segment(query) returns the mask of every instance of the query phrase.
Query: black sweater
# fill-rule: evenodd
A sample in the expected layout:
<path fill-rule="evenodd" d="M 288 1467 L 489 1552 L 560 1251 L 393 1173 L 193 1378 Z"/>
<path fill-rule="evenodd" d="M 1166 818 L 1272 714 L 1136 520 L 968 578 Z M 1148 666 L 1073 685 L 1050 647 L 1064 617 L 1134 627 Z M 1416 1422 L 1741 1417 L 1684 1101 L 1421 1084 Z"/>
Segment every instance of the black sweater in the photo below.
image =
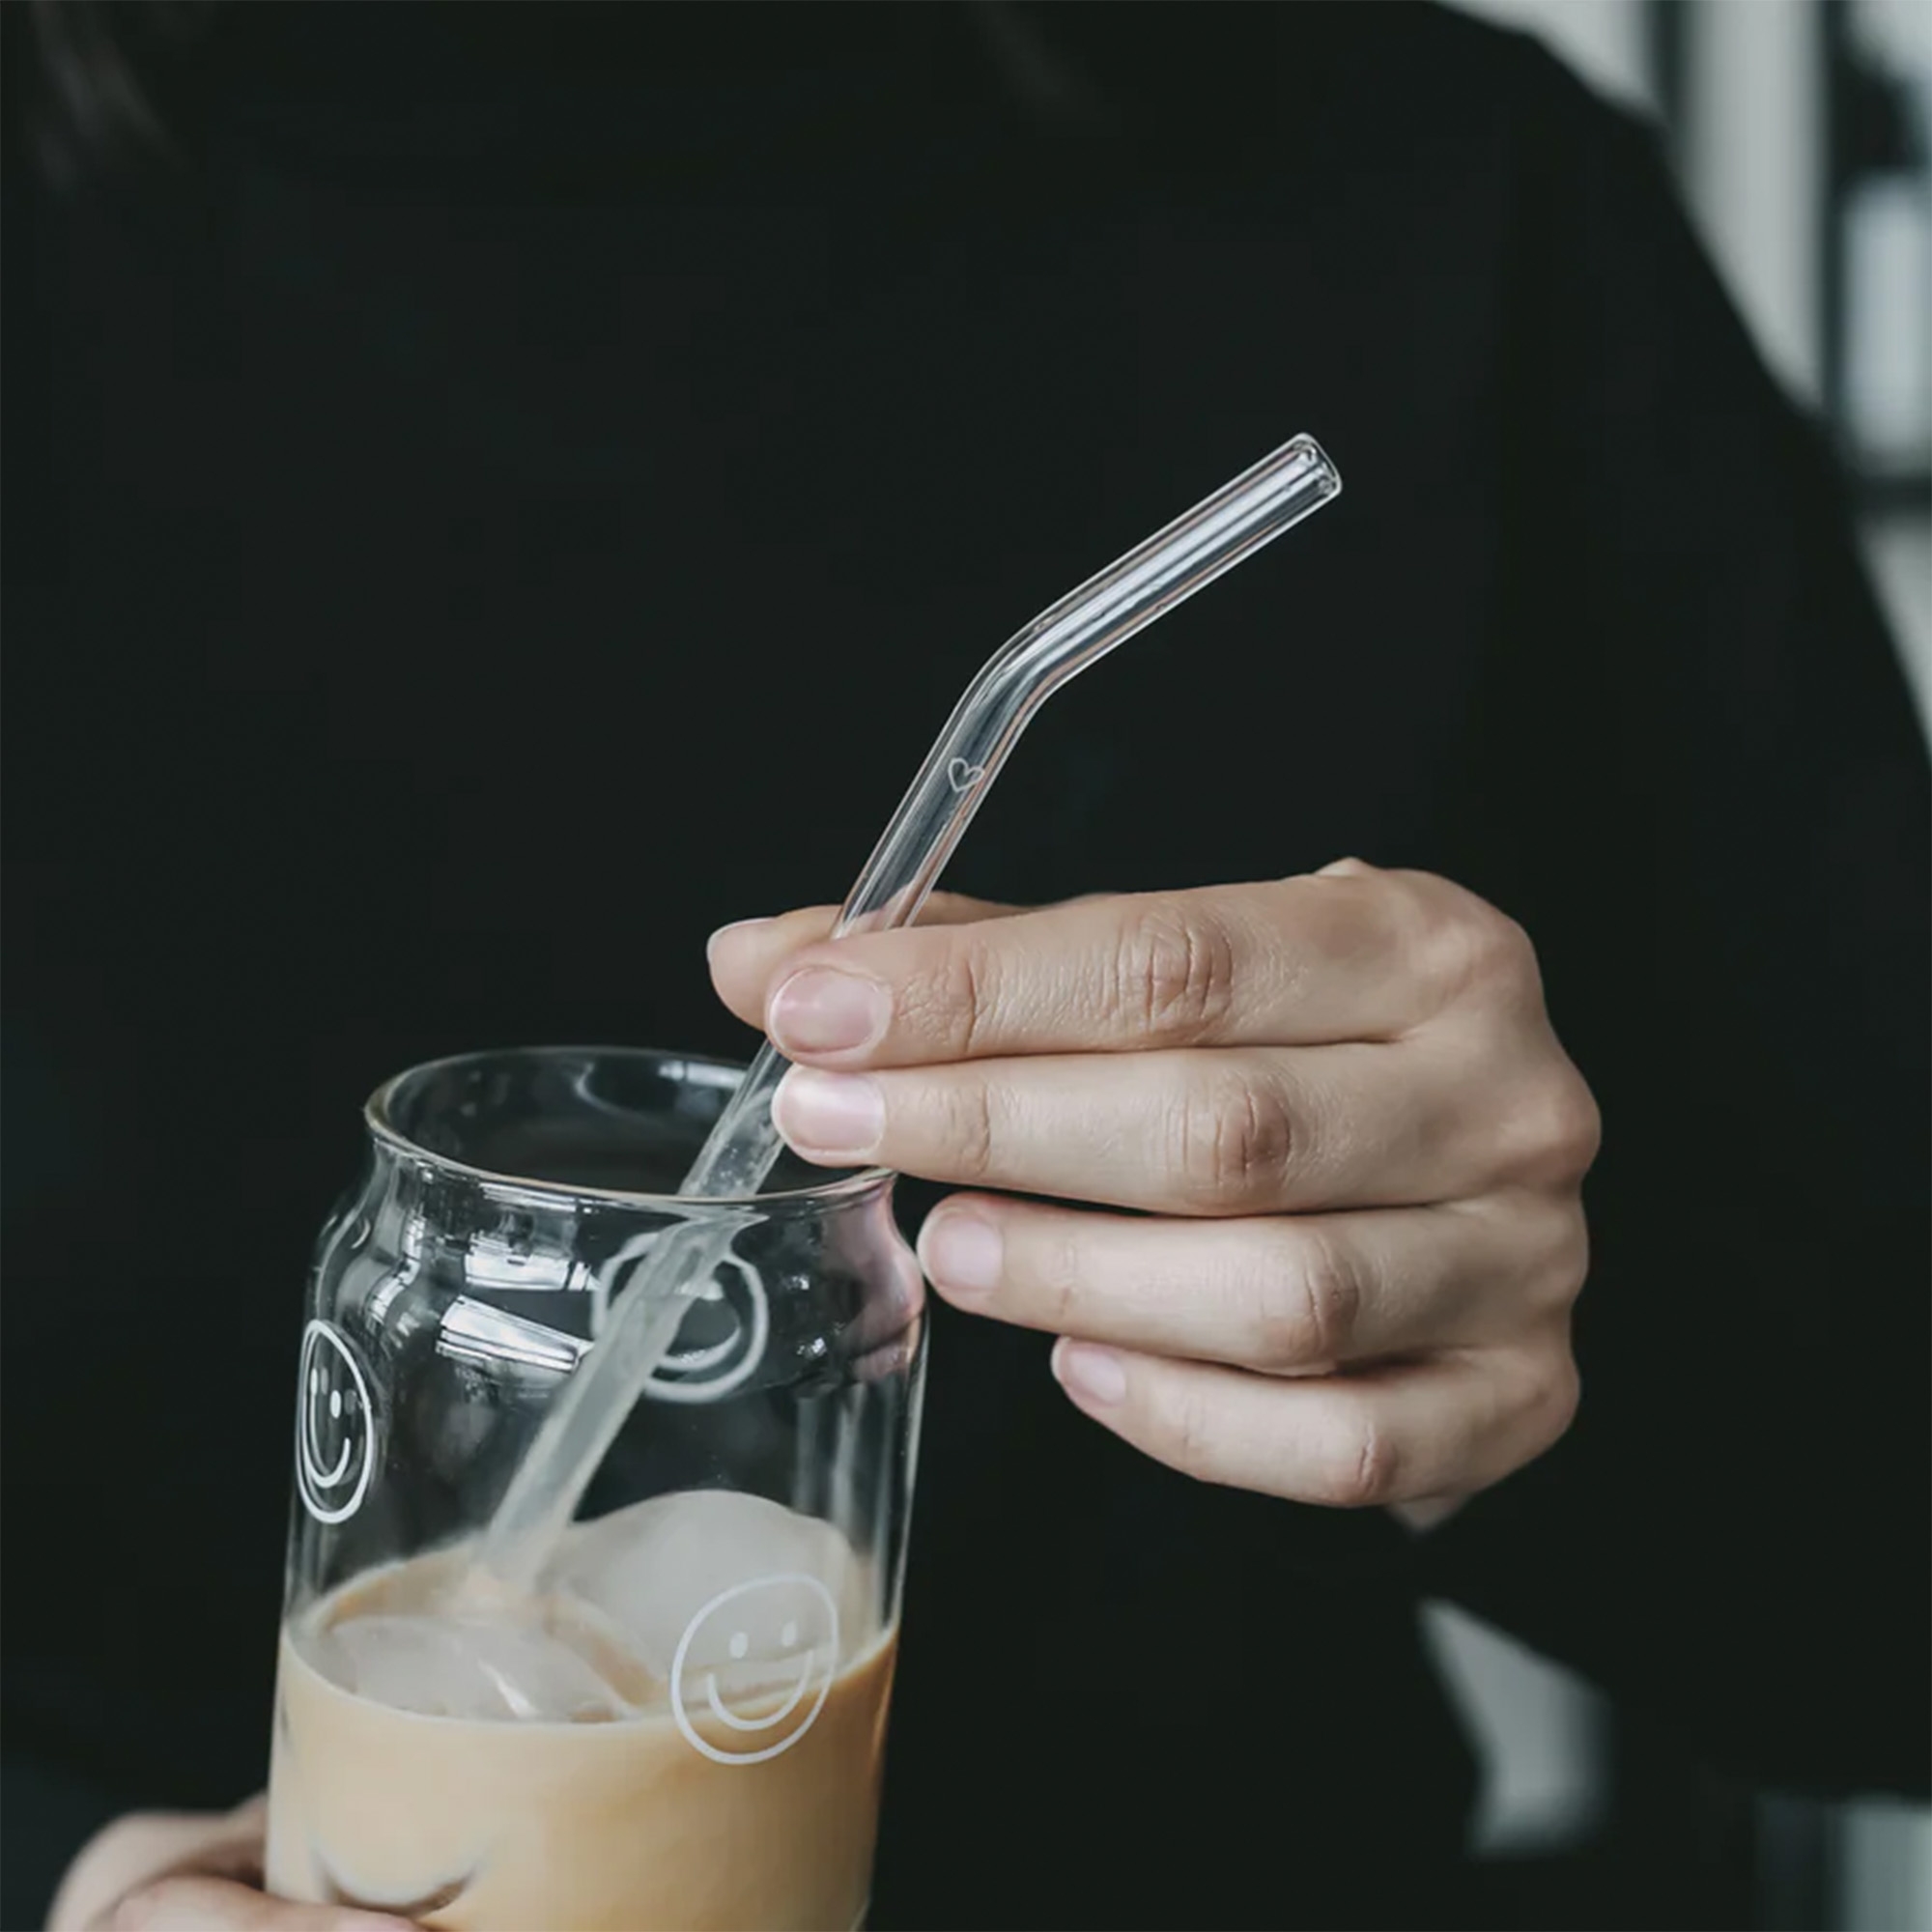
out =
<path fill-rule="evenodd" d="M 263 1777 L 301 1279 L 312 1232 L 355 1165 L 360 1098 L 400 1065 L 490 1042 L 603 1039 L 750 1052 L 707 989 L 700 941 L 718 922 L 840 895 L 969 671 L 1033 611 L 1294 431 L 1319 434 L 1347 476 L 1343 501 L 1056 699 L 1013 760 L 947 882 L 1010 900 L 1280 875 L 1348 853 L 1448 873 L 1515 914 L 1539 945 L 1557 1028 L 1603 1103 L 1578 1423 L 1562 1446 L 1433 1537 L 1186 1483 L 1088 1425 L 1050 1383 L 1043 1340 L 938 1312 L 874 1924 L 1445 1924 L 1473 1770 L 1415 1634 L 1417 1596 L 1453 1593 L 1750 1776 L 1827 1788 L 1924 1785 L 1927 1708 L 1926 761 L 1820 441 L 1769 380 L 1687 232 L 1645 138 L 1522 41 L 1411 8 L 379 7 L 222 9 L 144 75 L 167 151 L 135 150 L 62 190 L 13 153 L 7 180 L 5 1698 L 11 1908 L 65 1851 L 57 1804 L 231 1802 Z"/>

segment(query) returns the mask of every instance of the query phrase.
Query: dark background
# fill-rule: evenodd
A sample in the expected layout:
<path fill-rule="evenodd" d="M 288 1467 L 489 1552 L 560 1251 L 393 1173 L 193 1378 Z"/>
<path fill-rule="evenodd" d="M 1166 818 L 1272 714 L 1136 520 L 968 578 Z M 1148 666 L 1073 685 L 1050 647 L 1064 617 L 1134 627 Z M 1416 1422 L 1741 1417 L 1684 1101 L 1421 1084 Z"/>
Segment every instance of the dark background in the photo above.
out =
<path fill-rule="evenodd" d="M 1513 238 L 1456 175 L 1485 145 L 1493 75 L 1464 42 L 1311 36 L 1317 79 L 1276 121 L 1237 27 L 1205 25 L 1184 76 L 1162 71 L 1173 9 L 1117 9 L 1084 52 L 1095 80 L 1182 103 L 1185 165 L 1128 182 L 1053 148 L 1054 220 L 978 212 L 1015 124 L 1039 111 L 1029 48 L 967 24 L 920 117 L 924 174 L 893 183 L 826 132 L 809 183 L 769 170 L 800 122 L 908 113 L 822 18 L 693 50 L 671 79 L 558 33 L 554 96 L 528 70 L 529 10 L 478 8 L 460 85 L 435 34 L 388 20 L 375 51 L 322 8 L 253 43 L 158 40 L 142 53 L 195 192 L 145 159 L 136 197 L 57 202 L 10 164 L 7 1138 L 8 1917 L 61 1839 L 115 1802 L 228 1802 L 260 1723 L 287 1478 L 282 1443 L 306 1242 L 355 1161 L 359 1097 L 398 1065 L 493 1039 L 621 1037 L 742 1053 L 749 1042 L 708 999 L 696 938 L 717 922 L 840 891 L 970 665 L 1031 610 L 1293 428 L 1327 434 L 1350 480 L 1350 508 L 1293 539 L 1293 576 L 1245 572 L 1049 714 L 976 829 L 952 882 L 1014 897 L 1227 876 L 1318 864 L 1345 849 L 1448 869 L 1523 916 L 1543 944 L 1565 1036 L 1638 1142 L 1604 1184 L 1648 1188 L 1702 1156 L 1703 1106 L 1747 1049 L 1698 1014 L 1786 991 L 1772 962 L 1683 988 L 1669 1024 L 1707 1047 L 1696 1099 L 1673 1107 L 1646 1089 L 1635 1020 L 1573 988 L 1641 977 L 1677 929 L 1766 926 L 1753 906 L 1791 846 L 1709 871 L 1714 837 L 1749 844 L 1751 803 L 1725 763 L 1641 737 L 1647 691 L 1719 711 L 1759 676 L 1754 638 L 1658 637 L 1629 679 L 1580 687 L 1628 741 L 1525 752 L 1552 709 L 1578 703 L 1565 657 L 1619 591 L 1493 541 L 1538 497 L 1548 530 L 1641 511 L 1581 457 L 1618 434 L 1613 400 L 1497 330 Z M 1776 1772 L 1719 1771 L 1681 1728 L 1622 1699 L 1598 1717 L 1601 1804 L 1564 1843 L 1494 1862 L 1472 1923 L 1811 1923 L 1831 1909 L 1831 1813 L 1764 1801 Z M 1048 1455 L 1121 1511 L 1182 1506 L 1057 1410 L 1029 1406 L 1032 1339 L 950 1332 L 942 1320 L 927 1590 L 962 1582 L 940 1553 L 1008 1532 L 995 1509 Z M 1392 1638 L 1390 1682 L 1362 1688 L 1364 1748 L 1333 1783 L 1424 1817 L 1423 1786 L 1473 1786 L 1445 1726 L 1406 1747 L 1432 1693 Z M 1559 843 L 1644 912 L 1610 956 L 1548 881 Z M 1337 1583 L 1322 1614 L 1337 1630 L 1403 1625 L 1407 1595 Z M 599 197 L 630 170 L 690 183 L 639 227 Z M 1848 1015 L 1819 1093 L 1855 1094 L 1874 1012 Z M 1252 1532 L 1252 1511 L 1200 1499 L 1192 1555 Z M 1814 714 L 1821 766 L 1867 721 L 1828 688 Z M 1510 176 L 1545 235 L 1585 184 Z M 1739 1539 L 1772 1589 L 1833 1559 Z M 1384 121 L 1350 128 L 1340 109 L 1364 61 L 1378 65 Z M 830 73 L 803 102 L 789 77 L 798 31 L 821 37 Z M 1692 862 L 1660 879 L 1628 855 L 1634 823 Z M 1901 853 L 1844 850 L 1847 875 L 1881 892 Z M 1893 998 L 1914 958 L 1910 907 L 1897 957 L 1859 962 Z M 1353 156 L 1347 194 L 1308 193 L 1332 140 Z M 1520 399 L 1546 382 L 1585 412 L 1542 420 Z M 1631 1430 L 1634 1483 L 1668 1459 Z M 1726 503 L 1671 497 L 1722 534 Z M 1720 1471 L 1713 1524 L 1738 1516 Z M 1774 573 L 1758 614 L 1790 605 Z"/>

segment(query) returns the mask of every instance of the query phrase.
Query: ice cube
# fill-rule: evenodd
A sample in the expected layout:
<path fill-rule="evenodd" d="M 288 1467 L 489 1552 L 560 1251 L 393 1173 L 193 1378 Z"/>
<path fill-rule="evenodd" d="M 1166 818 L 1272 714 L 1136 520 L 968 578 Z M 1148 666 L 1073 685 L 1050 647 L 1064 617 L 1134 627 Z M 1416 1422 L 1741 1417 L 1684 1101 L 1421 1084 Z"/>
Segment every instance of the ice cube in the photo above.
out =
<path fill-rule="evenodd" d="M 441 1615 L 402 1613 L 353 1617 L 332 1625 L 320 1638 L 318 1661 L 325 1672 L 351 1691 L 395 1708 L 429 1716 L 493 1720 L 603 1721 L 625 1716 L 627 1706 L 612 1686 L 559 1634 L 543 1627 Z"/>
<path fill-rule="evenodd" d="M 860 1568 L 846 1540 L 829 1524 L 738 1491 L 685 1492 L 652 1499 L 575 1528 L 553 1575 L 559 1588 L 588 1604 L 622 1632 L 626 1645 L 655 1676 L 668 1678 L 679 1642 L 691 1632 L 687 1662 L 719 1664 L 786 1656 L 804 1644 L 830 1638 L 832 1622 L 845 1621 L 847 1640 L 860 1634 L 853 1625 Z M 728 1616 L 699 1618 L 701 1612 L 726 1593 L 735 1593 Z"/>

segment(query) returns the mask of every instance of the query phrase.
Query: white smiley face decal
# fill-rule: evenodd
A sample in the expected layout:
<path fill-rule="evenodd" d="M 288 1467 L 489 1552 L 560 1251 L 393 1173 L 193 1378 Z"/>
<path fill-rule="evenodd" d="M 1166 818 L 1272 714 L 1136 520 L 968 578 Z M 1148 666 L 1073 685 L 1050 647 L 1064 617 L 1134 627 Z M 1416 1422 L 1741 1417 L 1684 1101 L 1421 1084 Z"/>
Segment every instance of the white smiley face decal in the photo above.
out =
<path fill-rule="evenodd" d="M 689 1405 L 710 1403 L 737 1390 L 760 1369 L 771 1333 L 770 1298 L 757 1270 L 735 1254 L 727 1254 L 702 1288 L 697 1290 L 671 1350 L 646 1378 L 644 1392 L 651 1400 Z M 627 1286 L 661 1236 L 653 1229 L 627 1241 L 599 1270 L 600 1299 L 606 1309 L 613 1293 Z"/>
<path fill-rule="evenodd" d="M 672 1713 L 685 1739 L 702 1754 L 722 1764 L 745 1765 L 767 1761 L 791 1747 L 810 1729 L 829 1694 L 839 1658 L 839 1620 L 836 1602 L 820 1580 L 805 1573 L 792 1573 L 742 1582 L 715 1596 L 693 1616 L 677 1645 L 670 1675 Z M 708 1738 L 697 1726 L 706 1719 L 713 1728 Z"/>
<path fill-rule="evenodd" d="M 297 1489 L 305 1507 L 318 1521 L 332 1524 L 348 1520 L 360 1507 L 372 1479 L 375 1462 L 374 1420 L 367 1382 L 345 1339 L 325 1321 L 309 1321 L 301 1348 L 297 1420 Z"/>

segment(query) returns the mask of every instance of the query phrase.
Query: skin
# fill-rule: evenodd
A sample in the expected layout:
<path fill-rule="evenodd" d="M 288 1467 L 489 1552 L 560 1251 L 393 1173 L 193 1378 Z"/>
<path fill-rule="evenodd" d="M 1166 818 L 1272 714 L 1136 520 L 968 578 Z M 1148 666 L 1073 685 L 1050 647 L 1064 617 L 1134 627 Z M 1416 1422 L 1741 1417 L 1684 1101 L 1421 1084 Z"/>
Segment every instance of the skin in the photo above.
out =
<path fill-rule="evenodd" d="M 107 1827 L 85 1847 L 66 1875 L 48 1921 L 48 1932 L 411 1932 L 405 1922 L 388 1917 L 324 1906 L 298 1905 L 268 1897 L 261 1889 L 267 1809 L 259 1796 L 227 1814 L 142 1813 L 125 1816 Z"/>
<path fill-rule="evenodd" d="M 709 949 L 719 994 L 794 1060 L 773 1111 L 793 1150 L 822 1164 L 876 1162 L 967 1189 L 933 1211 L 919 1243 L 933 1287 L 960 1310 L 1057 1334 L 1053 1373 L 1081 1411 L 1147 1454 L 1198 1478 L 1321 1505 L 1390 1505 L 1423 1524 L 1538 1456 L 1568 1427 L 1578 1396 L 1570 1322 L 1588 1255 L 1580 1187 L 1600 1139 L 1596 1105 L 1549 1027 L 1534 952 L 1520 927 L 1445 879 L 1343 861 L 1313 876 L 1178 893 L 1095 896 L 1027 913 L 942 896 L 917 927 L 825 943 L 835 914 L 823 907 L 724 928 Z M 1029 1194 L 1094 1203 L 1075 1209 Z"/>
<path fill-rule="evenodd" d="M 726 926 L 708 948 L 719 995 L 794 1060 L 773 1112 L 794 1151 L 827 1166 L 874 1162 L 960 1187 L 923 1228 L 920 1257 L 937 1292 L 965 1312 L 1056 1334 L 1053 1374 L 1080 1410 L 1146 1454 L 1200 1479 L 1321 1505 L 1390 1507 L 1422 1528 L 1544 1452 L 1569 1426 L 1578 1395 L 1570 1321 L 1588 1260 L 1580 1186 L 1599 1145 L 1597 1107 L 1550 1028 L 1532 945 L 1511 920 L 1448 880 L 1344 860 L 1311 876 L 1179 893 L 1093 896 L 1031 911 L 935 895 L 918 927 L 830 942 L 831 907 Z M 134 1815 L 108 1828 L 70 1871 L 49 1932 L 396 1932 L 397 1919 L 270 1900 L 260 1893 L 260 1801 L 225 1817 Z"/>

